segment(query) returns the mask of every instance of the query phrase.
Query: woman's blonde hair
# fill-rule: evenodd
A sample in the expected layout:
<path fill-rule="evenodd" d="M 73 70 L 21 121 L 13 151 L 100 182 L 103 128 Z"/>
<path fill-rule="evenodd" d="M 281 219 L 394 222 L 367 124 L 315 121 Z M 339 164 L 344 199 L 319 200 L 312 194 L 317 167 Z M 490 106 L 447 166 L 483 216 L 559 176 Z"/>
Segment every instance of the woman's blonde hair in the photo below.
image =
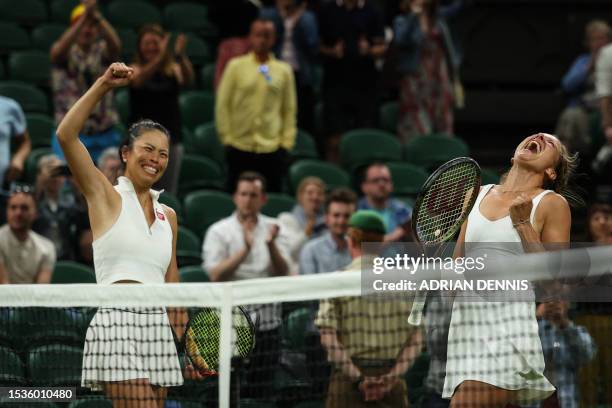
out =
<path fill-rule="evenodd" d="M 325 194 L 326 189 L 326 185 L 323 180 L 318 177 L 313 176 L 309 176 L 301 180 L 297 187 L 296 196 L 298 200 L 306 188 L 311 184 L 315 185 L 321 189 Z"/>
<path fill-rule="evenodd" d="M 159 24 L 148 24 L 141 27 L 138 34 L 137 41 L 137 48 L 135 58 L 135 62 L 139 65 L 145 65 L 146 63 L 141 53 L 141 42 L 143 37 L 147 34 L 153 34 L 162 38 L 167 34 Z M 162 72 L 167 76 L 173 76 L 173 60 L 171 52 L 167 52 L 164 58 L 162 68 Z"/>
<path fill-rule="evenodd" d="M 612 38 L 612 29 L 606 21 L 600 19 L 596 19 L 591 21 L 586 25 L 585 32 L 587 38 L 596 32 L 605 32 L 608 38 Z"/>

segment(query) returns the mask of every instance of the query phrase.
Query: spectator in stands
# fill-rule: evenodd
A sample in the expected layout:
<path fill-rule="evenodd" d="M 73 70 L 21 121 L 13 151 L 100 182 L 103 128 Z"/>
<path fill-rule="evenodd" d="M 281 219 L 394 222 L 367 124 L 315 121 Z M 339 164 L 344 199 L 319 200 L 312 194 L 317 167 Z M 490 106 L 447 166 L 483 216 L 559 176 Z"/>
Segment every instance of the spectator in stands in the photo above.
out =
<path fill-rule="evenodd" d="M 612 327 L 612 304 L 608 302 L 585 302 L 577 304 L 576 323 L 584 327 L 592 337 L 598 349 L 596 358 L 585 364 L 580 372 L 580 396 L 581 406 L 595 406 L 599 403 L 612 404 L 612 388 L 608 385 L 612 383 L 612 339 L 609 328 Z M 612 205 L 597 203 L 589 207 L 587 219 L 587 241 L 599 245 L 612 245 Z M 610 286 L 610 276 L 603 276 L 591 284 L 601 286 Z M 603 393 L 603 400 L 598 396 Z"/>
<path fill-rule="evenodd" d="M 384 220 L 386 229 L 385 242 L 392 242 L 404 240 L 409 237 L 410 233 L 409 223 L 411 218 L 412 209 L 408 207 L 401 201 L 391 197 L 393 190 L 393 183 L 389 169 L 387 166 L 381 163 L 373 163 L 366 168 L 361 186 L 364 196 L 359 200 L 357 208 L 374 210 L 380 214 Z"/>
<path fill-rule="evenodd" d="M 276 192 L 281 191 L 281 183 L 287 159 L 287 151 L 294 147 L 296 135 L 296 107 L 295 84 L 292 69 L 287 63 L 277 60 L 271 52 L 275 39 L 274 25 L 270 20 L 258 19 L 251 26 L 250 39 L 253 51 L 244 56 L 232 59 L 225 70 L 217 93 L 215 114 L 217 131 L 222 142 L 226 147 L 229 186 L 233 186 L 241 173 L 250 169 L 262 174 L 268 182 L 269 190 Z"/>
<path fill-rule="evenodd" d="M 161 179 L 156 183 L 155 188 L 165 190 L 173 194 L 177 193 L 179 173 L 182 161 L 183 149 L 181 142 L 181 122 L 179 102 L 179 94 L 181 87 L 187 86 L 194 82 L 194 74 L 193 67 L 185 51 L 188 38 L 183 34 L 177 35 L 173 49 L 169 43 L 170 37 L 158 24 L 144 25 L 140 30 L 137 41 L 138 47 L 134 64 L 134 77 L 130 85 L 130 122 L 132 123 L 144 118 L 152 119 L 166 127 L 170 133 L 171 139 L 169 165 Z"/>
<path fill-rule="evenodd" d="M 288 63 L 293 70 L 296 81 L 297 89 L 298 126 L 312 133 L 314 129 L 314 106 L 315 102 L 314 89 L 314 64 L 319 48 L 318 27 L 316 18 L 313 12 L 307 10 L 307 0 L 276 0 L 276 7 L 263 8 L 260 15 L 274 22 L 276 29 L 276 36 L 277 40 L 274 49 L 275 55 L 280 59 Z"/>
<path fill-rule="evenodd" d="M 102 15 L 97 8 L 96 0 L 84 0 L 71 13 L 70 26 L 51 47 L 50 56 L 52 66 L 52 88 L 54 96 L 55 114 L 56 123 L 59 124 L 68 111 L 76 102 L 105 71 L 107 66 L 119 56 L 121 45 L 120 39 L 111 25 Z M 113 93 L 109 92 L 94 109 L 79 136 L 95 162 L 102 151 L 109 146 L 119 147 L 122 135 L 114 128 L 118 121 L 118 114 L 113 103 Z M 60 159 L 64 157 L 55 133 L 52 140 L 53 151 Z"/>
<path fill-rule="evenodd" d="M 394 42 L 398 51 L 397 68 L 403 76 L 400 85 L 400 113 L 398 125 L 398 133 L 401 139 L 405 141 L 414 136 L 435 133 L 453 134 L 453 103 L 462 104 L 462 93 L 459 78 L 459 59 L 447 25 L 440 13 L 439 0 L 403 0 L 402 5 L 404 13 L 395 18 L 394 25 Z"/>
<path fill-rule="evenodd" d="M 31 145 L 24 113 L 21 107 L 15 100 L 0 95 L 0 190 L 4 189 L 5 184 L 18 180 L 23 173 L 25 160 L 31 150 Z M 17 146 L 15 152 L 11 158 L 11 147 L 13 144 Z"/>
<path fill-rule="evenodd" d="M 368 407 L 372 406 L 401 407 L 408 407 L 406 383 L 402 377 L 421 351 L 421 334 L 419 329 L 407 323 L 406 314 L 411 308 L 411 304 L 405 300 L 367 297 L 349 297 L 321 301 L 315 324 L 320 328 L 321 340 L 328 353 L 328 359 L 334 366 L 335 370 L 330 380 L 326 407 Z M 375 212 L 365 210 L 354 213 L 349 220 L 348 245 L 353 262 L 345 269 L 354 271 L 370 264 L 373 253 L 363 253 L 362 242 L 383 242 L 385 228 L 382 218 Z"/>
<path fill-rule="evenodd" d="M 97 166 L 99 169 L 106 177 L 112 185 L 117 185 L 117 178 L 122 174 L 122 170 L 121 161 L 119 157 L 118 149 L 111 147 L 104 150 L 98 159 Z"/>
<path fill-rule="evenodd" d="M 299 270 L 300 274 L 312 274 L 332 272 L 339 270 L 347 266 L 351 260 L 346 237 L 349 219 L 355 210 L 356 200 L 356 196 L 351 190 L 340 188 L 331 192 L 325 204 L 325 223 L 327 227 L 327 231 L 321 236 L 307 243 L 302 250 L 299 260 Z"/>
<path fill-rule="evenodd" d="M 303 247 L 308 241 L 321 235 L 326 228 L 323 207 L 325 200 L 325 193 L 326 187 L 324 182 L 319 177 L 306 177 L 299 184 L 297 190 L 297 198 L 298 202 L 294 207 L 292 212 L 284 212 L 278 215 L 278 221 L 281 227 L 289 238 L 289 243 L 291 250 L 291 261 L 290 269 L 292 274 L 298 274 L 298 265 L 301 251 Z"/>
<path fill-rule="evenodd" d="M 338 144 L 342 133 L 353 128 L 372 127 L 376 124 L 377 110 L 377 92 L 378 72 L 375 65 L 375 60 L 383 56 L 386 50 L 382 17 L 374 7 L 369 4 L 367 0 L 339 0 L 326 3 L 321 10 L 319 22 L 321 39 L 320 51 L 322 55 L 324 72 L 323 83 L 323 103 L 327 154 L 330 161 L 338 162 Z"/>
<path fill-rule="evenodd" d="M 580 55 L 574 62 L 563 78 L 561 84 L 563 90 L 569 98 L 568 104 L 561 114 L 557 123 L 556 134 L 560 140 L 564 142 L 570 151 L 585 153 L 589 152 L 591 141 L 589 117 L 591 113 L 599 110 L 599 104 L 595 94 L 595 66 L 600 49 L 610 42 L 612 33 L 610 26 L 603 20 L 593 20 L 587 24 L 585 31 L 586 43 L 589 52 Z"/>
<path fill-rule="evenodd" d="M 595 87 L 597 96 L 599 99 L 602 118 L 602 127 L 605 138 L 604 144 L 596 154 L 596 156 L 592 163 L 592 167 L 595 172 L 600 175 L 604 175 L 609 174 L 610 169 L 612 169 L 612 44 L 608 44 L 600 49 L 596 62 L 595 79 Z M 605 182 L 609 183 L 608 178 Z"/>
<path fill-rule="evenodd" d="M 37 216 L 35 199 L 29 186 L 20 186 L 15 187 L 8 200 L 7 207 L 7 224 L 0 228 L 0 284 L 37 283 L 49 283 L 56 260 L 56 254 L 54 245 L 51 241 L 31 230 L 32 225 Z"/>
<path fill-rule="evenodd" d="M 207 231 L 203 245 L 203 266 L 208 272 L 212 282 L 240 280 L 288 275 L 290 256 L 288 240 L 274 220 L 259 213 L 266 200 L 266 181 L 262 176 L 254 172 L 245 172 L 238 177 L 233 198 L 236 208 L 234 214 L 213 224 Z M 279 304 L 271 304 L 252 309 L 258 311 L 259 322 L 256 346 L 251 359 L 248 371 L 248 383 L 252 386 L 244 392 L 254 397 L 270 396 L 270 387 L 278 360 L 278 352 L 280 345 L 281 308 Z"/>
<path fill-rule="evenodd" d="M 538 320 L 539 332 L 546 365 L 545 374 L 548 379 L 556 388 L 556 393 L 543 402 L 542 407 L 554 406 L 562 408 L 579 407 L 579 391 L 577 381 L 577 376 L 579 368 L 593 359 L 596 353 L 596 347 L 591 337 L 586 329 L 573 323 L 568 316 L 568 309 L 569 305 L 567 301 L 552 301 L 539 304 L 536 313 Z"/>

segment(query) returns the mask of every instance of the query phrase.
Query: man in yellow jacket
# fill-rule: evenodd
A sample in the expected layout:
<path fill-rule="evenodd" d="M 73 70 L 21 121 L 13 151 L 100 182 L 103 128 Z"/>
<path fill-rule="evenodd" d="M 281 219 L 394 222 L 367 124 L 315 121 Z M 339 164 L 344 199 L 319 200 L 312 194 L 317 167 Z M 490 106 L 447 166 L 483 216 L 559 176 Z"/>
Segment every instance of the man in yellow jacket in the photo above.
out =
<path fill-rule="evenodd" d="M 281 190 L 281 181 L 286 167 L 287 151 L 293 148 L 297 131 L 296 124 L 296 96 L 294 76 L 290 65 L 275 58 L 271 52 L 275 39 L 275 28 L 271 21 L 259 19 L 252 23 L 249 37 L 252 48 L 251 52 L 243 56 L 232 59 L 224 71 L 217 93 L 215 113 L 217 131 L 222 142 L 226 148 L 226 158 L 228 166 L 228 186 L 233 189 L 235 181 L 242 172 L 249 170 L 256 171 L 264 175 L 268 182 L 268 190 L 277 192 Z"/>

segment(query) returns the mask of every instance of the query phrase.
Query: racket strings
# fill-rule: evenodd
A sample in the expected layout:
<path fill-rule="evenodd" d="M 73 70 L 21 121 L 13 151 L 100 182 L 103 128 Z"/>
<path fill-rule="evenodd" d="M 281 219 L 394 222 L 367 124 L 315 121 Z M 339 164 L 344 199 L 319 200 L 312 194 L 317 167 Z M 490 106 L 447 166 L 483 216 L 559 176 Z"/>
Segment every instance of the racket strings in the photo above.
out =
<path fill-rule="evenodd" d="M 419 235 L 425 243 L 441 242 L 448 238 L 448 232 L 453 230 L 458 221 L 464 219 L 464 214 L 477 195 L 480 177 L 478 169 L 473 163 L 465 162 L 450 167 L 440 174 L 424 195 L 423 204 L 423 210 L 418 213 L 416 223 Z"/>

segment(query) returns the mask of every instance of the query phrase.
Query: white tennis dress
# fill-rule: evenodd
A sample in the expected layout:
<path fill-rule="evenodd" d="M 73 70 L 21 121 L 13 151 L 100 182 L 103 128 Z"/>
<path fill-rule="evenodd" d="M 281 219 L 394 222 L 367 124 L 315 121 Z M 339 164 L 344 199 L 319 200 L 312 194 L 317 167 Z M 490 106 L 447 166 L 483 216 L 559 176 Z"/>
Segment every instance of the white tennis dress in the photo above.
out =
<path fill-rule="evenodd" d="M 82 382 L 83 387 L 99 389 L 102 382 L 124 381 L 134 379 L 148 379 L 151 384 L 162 386 L 175 386 L 184 383 L 171 328 L 165 308 L 100 308 L 92 320 L 87 331 L 83 357 Z M 173 236 L 171 226 L 158 199 L 160 192 L 151 191 L 156 219 L 150 228 L 131 182 L 128 178 L 120 177 L 115 190 L 120 194 L 122 202 L 120 215 L 114 225 L 93 243 L 94 260 L 97 284 L 108 285 L 121 280 L 131 280 L 147 284 L 165 282 L 165 274 L 171 261 Z"/>
<path fill-rule="evenodd" d="M 518 391 L 519 403 L 526 404 L 544 399 L 554 392 L 554 387 L 543 375 L 545 366 L 536 317 L 534 301 L 475 301 L 456 299 L 453 305 L 452 316 L 449 331 L 447 361 L 443 398 L 451 398 L 456 389 L 463 381 L 470 380 L 483 382 L 505 389 Z M 480 202 L 494 185 L 485 185 L 482 189 L 469 215 L 465 238 L 466 246 L 466 256 L 478 256 L 485 252 L 489 258 L 493 255 L 498 256 L 516 256 L 523 253 L 520 237 L 512 224 L 510 216 L 492 221 L 483 216 L 480 210 Z M 537 208 L 543 196 L 551 191 L 547 190 L 534 197 L 530 219 L 533 225 Z M 532 297 L 533 293 L 530 288 L 528 297 Z M 502 279 L 513 279 L 509 276 Z"/>

